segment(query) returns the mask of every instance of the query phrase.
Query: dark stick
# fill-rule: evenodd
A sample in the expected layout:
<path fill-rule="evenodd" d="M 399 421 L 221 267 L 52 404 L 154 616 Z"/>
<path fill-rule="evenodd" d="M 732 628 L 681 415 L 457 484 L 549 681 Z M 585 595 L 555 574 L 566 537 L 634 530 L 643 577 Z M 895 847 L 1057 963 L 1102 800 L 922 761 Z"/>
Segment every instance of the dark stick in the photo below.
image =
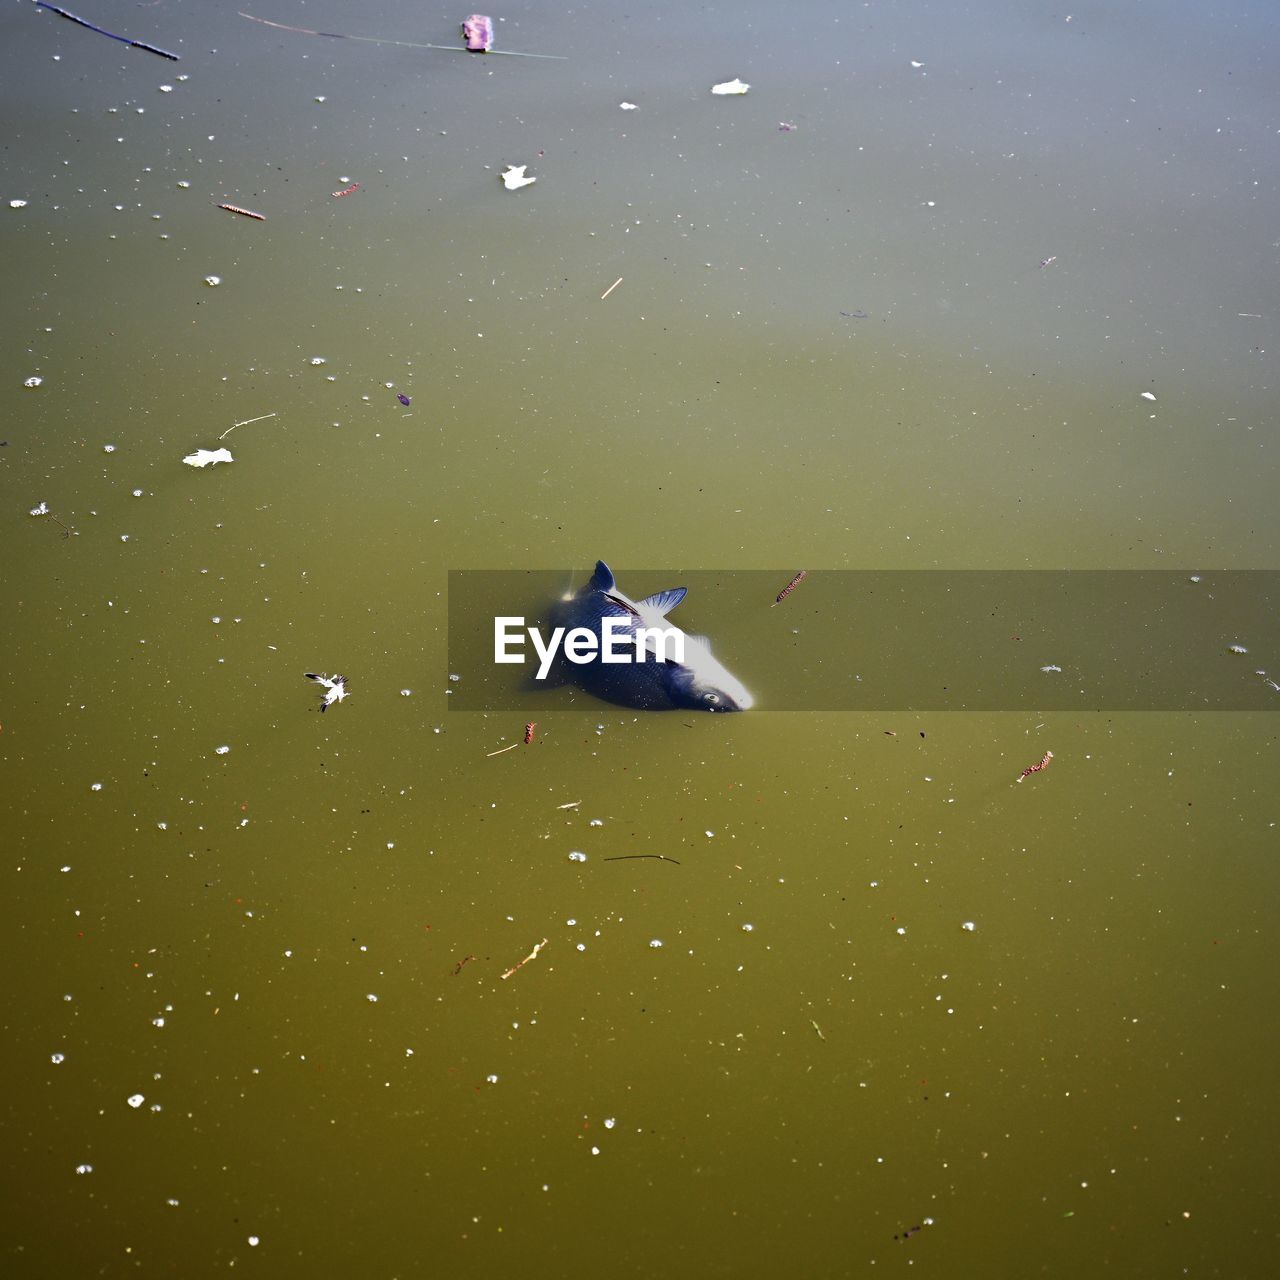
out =
<path fill-rule="evenodd" d="M 35 0 L 37 7 L 43 7 L 79 25 L 127 45 L 147 51 L 176 62 L 180 60 L 180 56 L 144 42 L 110 32 L 86 20 L 44 0 Z"/>
<path fill-rule="evenodd" d="M 602 861 L 609 861 L 639 859 L 656 859 L 671 862 L 677 865 L 681 865 L 678 860 L 663 855 L 653 854 L 639 854 L 637 855 L 620 855 L 603 858 Z"/>

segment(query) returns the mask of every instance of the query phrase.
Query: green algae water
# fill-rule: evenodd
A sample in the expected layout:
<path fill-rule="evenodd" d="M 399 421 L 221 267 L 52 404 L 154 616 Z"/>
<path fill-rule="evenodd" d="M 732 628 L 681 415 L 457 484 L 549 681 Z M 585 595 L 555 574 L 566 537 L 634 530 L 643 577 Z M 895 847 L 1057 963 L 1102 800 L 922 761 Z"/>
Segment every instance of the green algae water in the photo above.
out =
<path fill-rule="evenodd" d="M 452 709 L 449 573 L 494 570 L 634 569 L 810 572 L 766 625 L 694 615 L 764 696 L 807 636 L 843 678 L 900 644 L 927 670 L 920 637 L 860 630 L 841 654 L 822 570 L 1180 570 L 1211 610 L 1214 573 L 1278 567 L 1276 22 L 1243 2 L 1050 9 L 1013 3 L 535 5 L 493 13 L 496 49 L 565 56 L 562 62 L 379 45 L 270 28 L 223 4 L 77 2 L 77 17 L 181 56 L 175 63 L 23 2 L 0 13 L 5 327 L 0 356 L 4 1034 L 3 1270 L 6 1276 L 987 1276 L 1266 1277 L 1276 1253 L 1277 724 L 1272 711 L 986 710 L 850 709 L 845 687 L 819 710 L 706 716 L 549 699 L 535 711 Z M 449 46 L 468 12 L 399 1 L 253 0 L 254 17 L 310 30 Z M 1280 627 L 1264 606 L 1202 660 L 1255 683 L 1280 677 Z M 350 695 L 324 712 L 306 672 L 347 676 Z M 183 458 L 224 447 L 234 460 L 197 469 Z M 498 175 L 523 164 L 534 184 L 509 192 Z"/>

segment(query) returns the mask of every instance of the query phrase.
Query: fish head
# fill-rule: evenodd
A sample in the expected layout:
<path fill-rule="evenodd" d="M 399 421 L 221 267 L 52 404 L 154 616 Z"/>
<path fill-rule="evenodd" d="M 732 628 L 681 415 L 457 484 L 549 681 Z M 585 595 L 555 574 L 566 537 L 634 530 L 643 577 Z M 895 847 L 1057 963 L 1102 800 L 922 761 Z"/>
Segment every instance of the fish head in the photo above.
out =
<path fill-rule="evenodd" d="M 754 698 L 741 682 L 716 659 L 704 638 L 685 635 L 683 662 L 668 662 L 668 686 L 672 699 L 678 706 L 716 712 L 749 710 L 754 704 Z"/>

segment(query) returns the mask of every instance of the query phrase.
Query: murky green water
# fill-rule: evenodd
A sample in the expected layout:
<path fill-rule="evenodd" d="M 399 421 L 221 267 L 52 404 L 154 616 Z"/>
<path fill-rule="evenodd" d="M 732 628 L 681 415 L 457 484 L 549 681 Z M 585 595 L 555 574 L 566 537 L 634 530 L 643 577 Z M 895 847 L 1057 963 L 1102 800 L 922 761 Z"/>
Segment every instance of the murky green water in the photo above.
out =
<path fill-rule="evenodd" d="M 1096 5 L 1068 14 L 1020 4 L 536 5 L 495 13 L 499 48 L 570 55 L 561 62 L 434 52 L 288 34 L 196 2 L 79 3 L 88 20 L 183 55 L 176 65 L 16 2 L 0 16 L 6 338 L 0 348 L 4 648 L 0 740 L 4 792 L 5 1274 L 609 1276 L 1267 1276 L 1276 1249 L 1276 718 L 1259 714 L 957 714 L 540 715 L 536 745 L 492 757 L 524 723 L 447 710 L 446 586 L 449 569 L 675 565 L 718 568 L 1276 568 L 1276 20 L 1265 5 Z M 463 9 L 254 0 L 262 18 L 312 29 L 450 44 Z M 352 697 L 320 718 L 304 671 L 345 671 Z M 1280 670 L 1275 627 L 1241 639 L 1257 668 Z M 222 444 L 236 461 L 197 471 L 182 456 Z M 507 193 L 496 174 L 526 163 L 538 183 Z M 1013 784 L 1048 749 L 1053 768 Z M 745 98 L 708 93 L 740 75 Z"/>

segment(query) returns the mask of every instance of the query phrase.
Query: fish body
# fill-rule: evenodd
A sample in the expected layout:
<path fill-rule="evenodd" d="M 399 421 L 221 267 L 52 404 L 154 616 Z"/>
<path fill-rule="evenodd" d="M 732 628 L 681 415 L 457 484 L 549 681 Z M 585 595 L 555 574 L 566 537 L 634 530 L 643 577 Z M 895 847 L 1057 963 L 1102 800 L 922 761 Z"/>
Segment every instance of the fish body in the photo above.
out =
<path fill-rule="evenodd" d="M 593 660 L 580 664 L 561 660 L 561 673 L 590 693 L 605 700 L 640 709 L 698 709 L 710 711 L 738 711 L 750 708 L 755 700 L 739 680 L 718 661 L 705 637 L 687 635 L 665 618 L 685 597 L 685 587 L 669 589 L 636 602 L 620 591 L 608 566 L 600 560 L 591 579 L 577 594 L 557 604 L 552 615 L 553 626 L 587 629 L 601 641 Z M 645 640 L 642 661 L 602 662 L 604 619 L 617 619 L 615 649 L 636 658 L 630 647 L 640 629 L 667 631 L 662 653 L 656 640 Z M 682 637 L 683 655 L 679 662 L 673 658 L 676 637 Z"/>

